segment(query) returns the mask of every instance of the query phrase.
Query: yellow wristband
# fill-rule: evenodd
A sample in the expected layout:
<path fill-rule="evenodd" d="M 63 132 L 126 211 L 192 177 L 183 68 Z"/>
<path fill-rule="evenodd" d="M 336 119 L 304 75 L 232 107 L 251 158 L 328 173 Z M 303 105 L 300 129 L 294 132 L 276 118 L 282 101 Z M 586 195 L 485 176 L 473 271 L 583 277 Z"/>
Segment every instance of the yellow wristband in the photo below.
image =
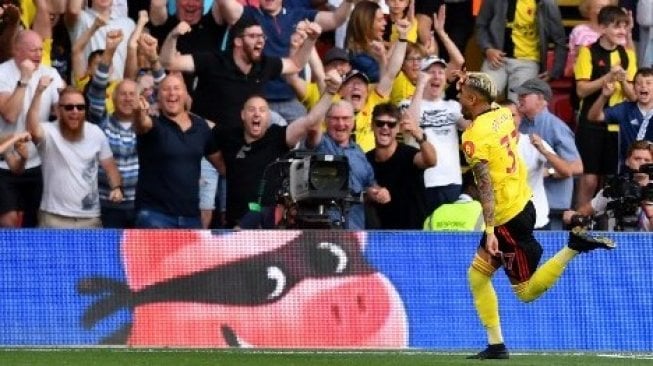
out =
<path fill-rule="evenodd" d="M 494 227 L 492 226 L 486 226 L 485 231 L 486 234 L 494 234 Z"/>

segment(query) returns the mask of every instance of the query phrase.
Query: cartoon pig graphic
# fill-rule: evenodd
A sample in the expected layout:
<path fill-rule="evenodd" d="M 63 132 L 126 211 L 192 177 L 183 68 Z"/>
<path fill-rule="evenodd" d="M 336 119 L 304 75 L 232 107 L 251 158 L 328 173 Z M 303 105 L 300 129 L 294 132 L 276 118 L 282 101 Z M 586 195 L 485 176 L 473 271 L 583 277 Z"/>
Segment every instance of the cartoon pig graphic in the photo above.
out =
<path fill-rule="evenodd" d="M 121 248 L 128 284 L 98 277 L 81 280 L 77 288 L 85 295 L 104 295 L 87 310 L 82 320 L 87 328 L 124 306 L 132 309 L 132 323 L 109 339 L 110 343 L 126 343 L 133 346 L 154 347 L 246 347 L 273 348 L 405 348 L 408 343 L 407 319 L 403 304 L 396 290 L 388 279 L 368 264 L 362 254 L 366 238 L 364 232 L 332 231 L 242 231 L 215 235 L 208 231 L 140 230 L 126 230 L 123 234 Z"/>

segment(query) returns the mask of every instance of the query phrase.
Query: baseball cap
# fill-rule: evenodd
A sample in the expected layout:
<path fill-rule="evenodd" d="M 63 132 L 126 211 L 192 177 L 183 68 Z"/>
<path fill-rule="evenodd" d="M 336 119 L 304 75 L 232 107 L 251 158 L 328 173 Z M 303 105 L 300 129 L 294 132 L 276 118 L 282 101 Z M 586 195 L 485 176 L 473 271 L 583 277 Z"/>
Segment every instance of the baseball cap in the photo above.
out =
<path fill-rule="evenodd" d="M 325 54 L 323 62 L 324 65 L 328 64 L 333 61 L 340 60 L 349 62 L 349 56 L 346 50 L 337 47 L 333 47 Z"/>
<path fill-rule="evenodd" d="M 368 76 L 364 73 L 358 70 L 354 69 L 351 70 L 351 71 L 346 74 L 342 83 L 346 83 L 353 78 L 358 77 L 360 78 L 368 84 L 370 83 Z"/>
<path fill-rule="evenodd" d="M 523 83 L 521 86 L 512 89 L 513 92 L 520 96 L 527 94 L 541 94 L 545 100 L 550 101 L 552 97 L 552 91 L 548 83 L 542 79 L 536 78 L 531 78 Z"/>
<path fill-rule="evenodd" d="M 422 60 L 421 65 L 420 67 L 421 71 L 425 71 L 431 66 L 434 64 L 439 64 L 443 66 L 444 67 L 448 66 L 447 65 L 446 61 L 436 56 L 431 55 L 427 57 Z"/>

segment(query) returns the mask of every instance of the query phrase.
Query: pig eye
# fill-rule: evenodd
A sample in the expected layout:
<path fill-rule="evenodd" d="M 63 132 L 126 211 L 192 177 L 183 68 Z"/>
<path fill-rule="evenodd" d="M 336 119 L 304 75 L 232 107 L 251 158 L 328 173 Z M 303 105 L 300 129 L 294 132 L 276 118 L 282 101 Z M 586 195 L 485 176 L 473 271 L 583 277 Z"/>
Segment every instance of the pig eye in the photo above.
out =
<path fill-rule="evenodd" d="M 276 266 L 267 267 L 267 278 L 271 281 L 269 282 L 274 282 L 274 287 L 267 296 L 267 299 L 272 300 L 277 298 L 282 295 L 287 283 L 286 276 L 280 268 Z"/>
<path fill-rule="evenodd" d="M 315 269 L 321 274 L 340 274 L 344 272 L 347 267 L 348 262 L 348 258 L 347 254 L 340 245 L 329 242 L 320 242 L 312 253 L 311 260 Z"/>

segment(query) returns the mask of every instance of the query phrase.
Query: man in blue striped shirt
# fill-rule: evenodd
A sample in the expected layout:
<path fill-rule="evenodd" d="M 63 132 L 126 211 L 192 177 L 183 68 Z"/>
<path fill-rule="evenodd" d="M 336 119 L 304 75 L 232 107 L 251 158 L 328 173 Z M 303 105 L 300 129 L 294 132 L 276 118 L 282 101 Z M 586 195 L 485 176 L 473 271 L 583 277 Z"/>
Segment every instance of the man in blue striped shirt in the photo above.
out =
<path fill-rule="evenodd" d="M 108 138 L 110 147 L 122 178 L 123 202 L 115 203 L 109 200 L 110 187 L 104 169 L 99 169 L 99 188 L 102 225 L 106 228 L 127 228 L 134 227 L 135 215 L 134 205 L 139 166 L 136 145 L 136 134 L 132 127 L 132 123 L 134 119 L 134 111 L 133 107 L 138 96 L 138 87 L 135 81 L 127 79 L 120 81 L 112 95 L 115 111 L 111 116 L 106 111 L 106 92 L 109 81 L 111 62 L 116 48 L 123 36 L 120 32 L 108 32 L 107 37 L 107 46 L 103 53 L 99 64 L 86 93 L 87 98 L 90 106 L 87 117 L 89 121 L 99 126 Z M 139 46 L 150 62 L 155 82 L 162 80 L 166 74 L 158 61 L 156 50 L 156 40 L 149 42 L 139 42 Z"/>

